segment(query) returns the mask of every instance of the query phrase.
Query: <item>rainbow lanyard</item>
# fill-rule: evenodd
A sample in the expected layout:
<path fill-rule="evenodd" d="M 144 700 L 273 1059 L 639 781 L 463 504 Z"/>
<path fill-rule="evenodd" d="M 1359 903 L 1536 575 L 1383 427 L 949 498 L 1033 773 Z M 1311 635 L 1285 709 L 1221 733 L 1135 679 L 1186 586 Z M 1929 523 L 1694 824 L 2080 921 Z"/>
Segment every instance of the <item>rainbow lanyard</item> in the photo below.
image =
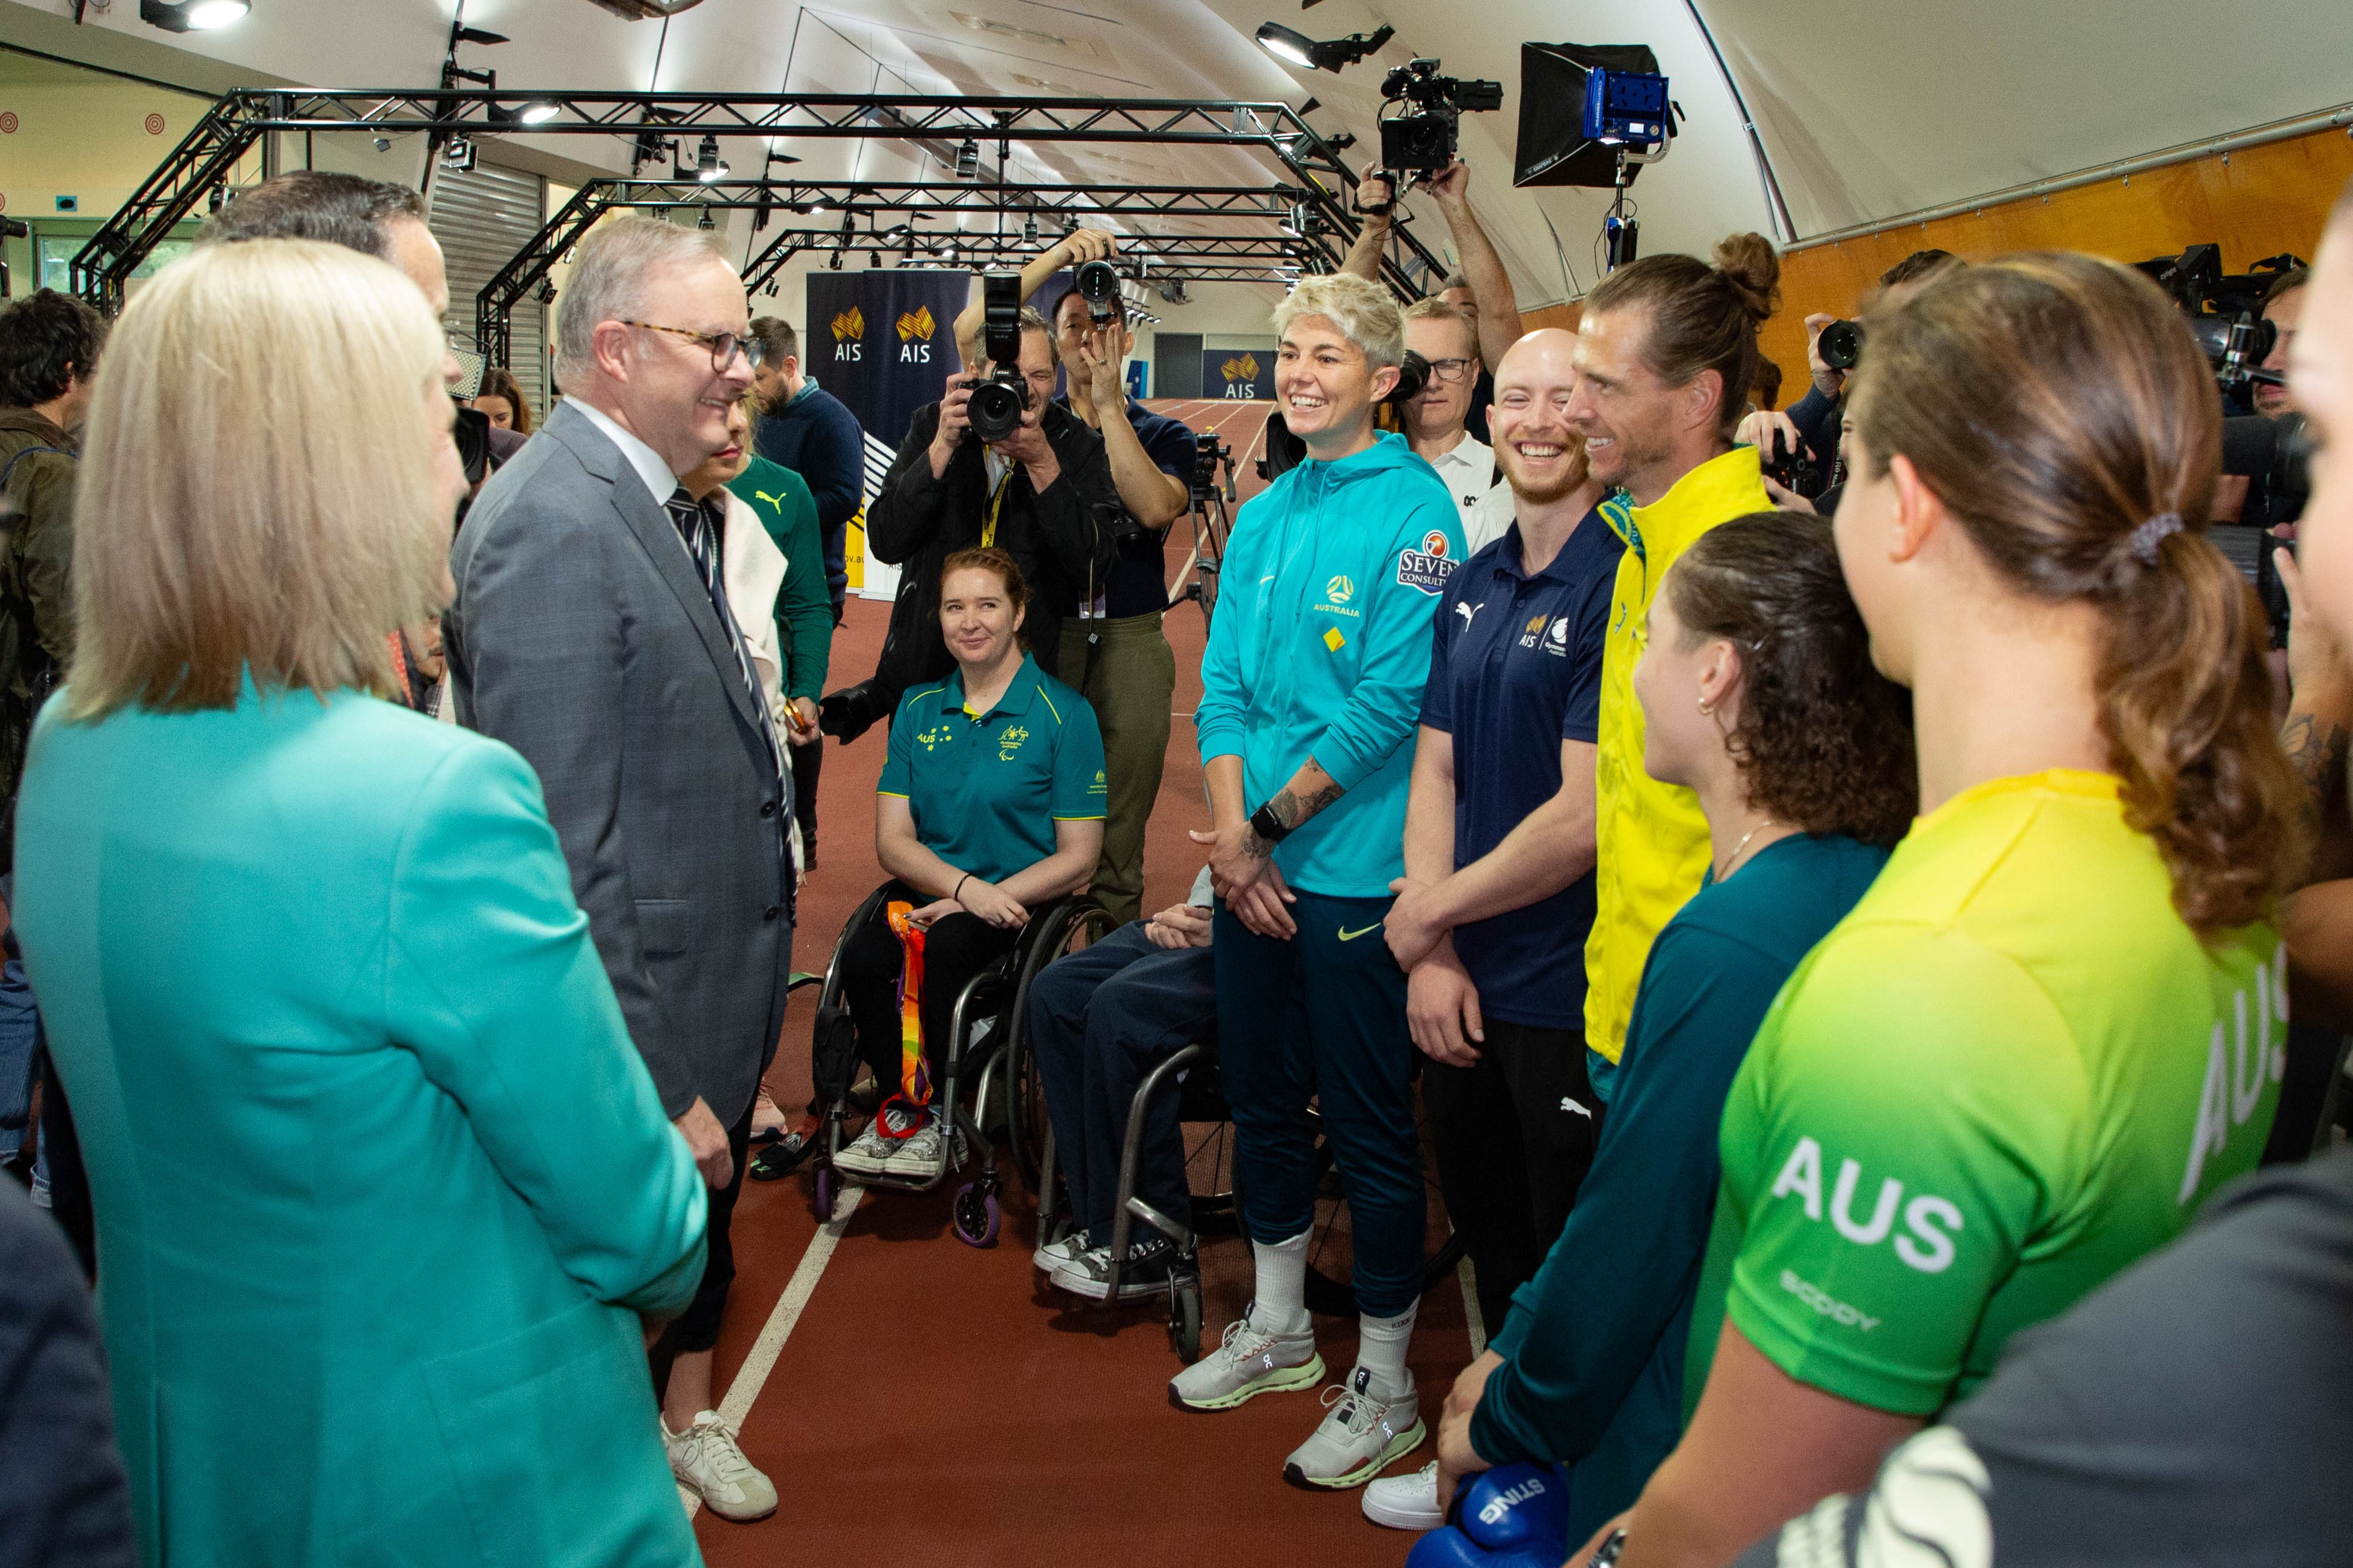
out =
<path fill-rule="evenodd" d="M 920 1109 L 929 1104 L 931 1090 L 924 1058 L 921 1011 L 925 929 L 911 921 L 913 904 L 903 901 L 891 901 L 886 907 L 888 923 L 902 946 L 904 960 L 900 987 L 902 1061 L 900 1093 L 894 1097 L 912 1108 Z M 877 1125 L 888 1125 L 878 1114 Z"/>

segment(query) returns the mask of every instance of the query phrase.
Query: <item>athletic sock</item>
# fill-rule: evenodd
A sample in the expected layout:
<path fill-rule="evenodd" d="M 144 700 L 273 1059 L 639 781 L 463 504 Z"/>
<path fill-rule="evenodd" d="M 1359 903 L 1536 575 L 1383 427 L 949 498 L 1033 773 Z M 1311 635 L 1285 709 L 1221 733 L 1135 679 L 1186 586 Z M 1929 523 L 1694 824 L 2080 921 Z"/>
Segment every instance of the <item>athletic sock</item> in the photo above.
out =
<path fill-rule="evenodd" d="M 1356 1366 L 1370 1373 L 1366 1392 L 1391 1403 L 1412 1395 L 1415 1387 L 1406 1367 L 1406 1357 L 1418 1310 L 1418 1301 L 1396 1317 L 1381 1318 L 1360 1314 L 1360 1345 Z"/>
<path fill-rule="evenodd" d="M 1253 1246 L 1255 1279 L 1254 1299 L 1248 1316 L 1252 1326 L 1264 1332 L 1293 1335 L 1309 1332 L 1313 1322 L 1304 1303 L 1304 1284 L 1310 1232 L 1305 1231 L 1276 1244 L 1257 1243 Z"/>

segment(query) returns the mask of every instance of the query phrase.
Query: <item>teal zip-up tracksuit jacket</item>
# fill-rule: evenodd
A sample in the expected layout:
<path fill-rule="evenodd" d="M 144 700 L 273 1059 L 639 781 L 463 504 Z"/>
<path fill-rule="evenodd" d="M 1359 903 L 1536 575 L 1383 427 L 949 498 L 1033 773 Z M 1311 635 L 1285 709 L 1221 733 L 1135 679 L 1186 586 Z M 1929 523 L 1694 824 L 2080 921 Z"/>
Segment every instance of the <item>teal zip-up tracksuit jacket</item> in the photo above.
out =
<path fill-rule="evenodd" d="M 1431 649 L 1430 625 L 1447 578 L 1466 554 L 1459 506 L 1433 468 L 1394 433 L 1380 435 L 1370 448 L 1335 462 L 1303 461 L 1240 509 L 1219 572 L 1219 596 L 1202 668 L 1204 692 L 1195 717 L 1202 761 L 1235 754 L 1244 759 L 1246 806 L 1253 809 L 1286 784 L 1310 756 L 1346 792 L 1278 846 L 1273 859 L 1293 888 L 1343 898 L 1387 898 L 1391 881 L 1403 875 L 1402 841 L 1417 720 Z"/>

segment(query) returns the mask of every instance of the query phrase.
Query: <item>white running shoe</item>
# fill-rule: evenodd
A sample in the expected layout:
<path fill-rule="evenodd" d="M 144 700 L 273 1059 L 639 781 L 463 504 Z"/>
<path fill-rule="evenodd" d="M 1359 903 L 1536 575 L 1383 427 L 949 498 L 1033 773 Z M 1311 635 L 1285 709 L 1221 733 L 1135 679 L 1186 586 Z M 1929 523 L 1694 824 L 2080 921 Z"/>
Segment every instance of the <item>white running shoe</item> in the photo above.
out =
<path fill-rule="evenodd" d="M 1269 1333 L 1252 1327 L 1247 1315 L 1227 1326 L 1219 1348 L 1178 1373 L 1169 1384 L 1169 1401 L 1179 1408 L 1208 1412 L 1231 1409 L 1263 1393 L 1305 1388 L 1321 1382 L 1324 1369 L 1311 1331 L 1289 1335 Z"/>
<path fill-rule="evenodd" d="M 663 1435 L 670 1468 L 679 1483 L 697 1495 L 713 1513 L 731 1521 L 750 1522 L 774 1514 L 779 1503 L 772 1481 L 744 1458 L 736 1437 L 714 1411 L 701 1412 L 685 1433 L 672 1433 L 663 1425 Z"/>
<path fill-rule="evenodd" d="M 833 1158 L 837 1171 L 854 1175 L 870 1176 L 899 1173 L 899 1164 L 912 1138 L 903 1134 L 918 1113 L 893 1105 L 871 1121 L 863 1131 Z M 890 1136 L 885 1130 L 886 1118 L 889 1129 L 901 1136 Z"/>
<path fill-rule="evenodd" d="M 1388 1528 L 1420 1532 L 1439 1529 L 1445 1521 L 1438 1504 L 1437 1461 L 1433 1459 L 1412 1475 L 1376 1478 L 1363 1489 L 1362 1510 L 1370 1521 Z"/>
<path fill-rule="evenodd" d="M 1369 1391 L 1369 1370 L 1359 1365 L 1345 1383 L 1327 1389 L 1323 1398 L 1328 1412 L 1315 1432 L 1286 1459 L 1283 1477 L 1293 1485 L 1317 1489 L 1346 1489 L 1362 1484 L 1427 1439 L 1426 1428 L 1419 1417 L 1416 1395 L 1410 1387 L 1395 1400 L 1382 1401 Z"/>

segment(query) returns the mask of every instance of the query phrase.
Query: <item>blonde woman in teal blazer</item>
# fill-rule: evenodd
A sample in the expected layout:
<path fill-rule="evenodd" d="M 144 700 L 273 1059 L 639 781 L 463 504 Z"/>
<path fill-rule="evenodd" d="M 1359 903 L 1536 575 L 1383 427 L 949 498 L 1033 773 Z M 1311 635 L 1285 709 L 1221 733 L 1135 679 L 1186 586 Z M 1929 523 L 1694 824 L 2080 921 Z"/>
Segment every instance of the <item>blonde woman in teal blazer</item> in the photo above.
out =
<path fill-rule="evenodd" d="M 297 1564 L 674 1565 L 699 1560 L 658 1438 L 638 1317 L 679 1310 L 702 1274 L 705 1190 L 627 1034 L 530 768 L 509 748 L 384 702 L 386 632 L 433 614 L 448 581 L 439 561 L 462 480 L 449 437 L 439 334 L 415 287 L 379 261 L 303 241 L 205 247 L 148 284 L 115 330 L 95 394 L 76 524 L 80 624 L 71 679 L 37 723 L 19 806 L 17 924 L 89 1165 L 99 1230 L 99 1297 L 143 1561 L 152 1568 L 260 1568 Z"/>

